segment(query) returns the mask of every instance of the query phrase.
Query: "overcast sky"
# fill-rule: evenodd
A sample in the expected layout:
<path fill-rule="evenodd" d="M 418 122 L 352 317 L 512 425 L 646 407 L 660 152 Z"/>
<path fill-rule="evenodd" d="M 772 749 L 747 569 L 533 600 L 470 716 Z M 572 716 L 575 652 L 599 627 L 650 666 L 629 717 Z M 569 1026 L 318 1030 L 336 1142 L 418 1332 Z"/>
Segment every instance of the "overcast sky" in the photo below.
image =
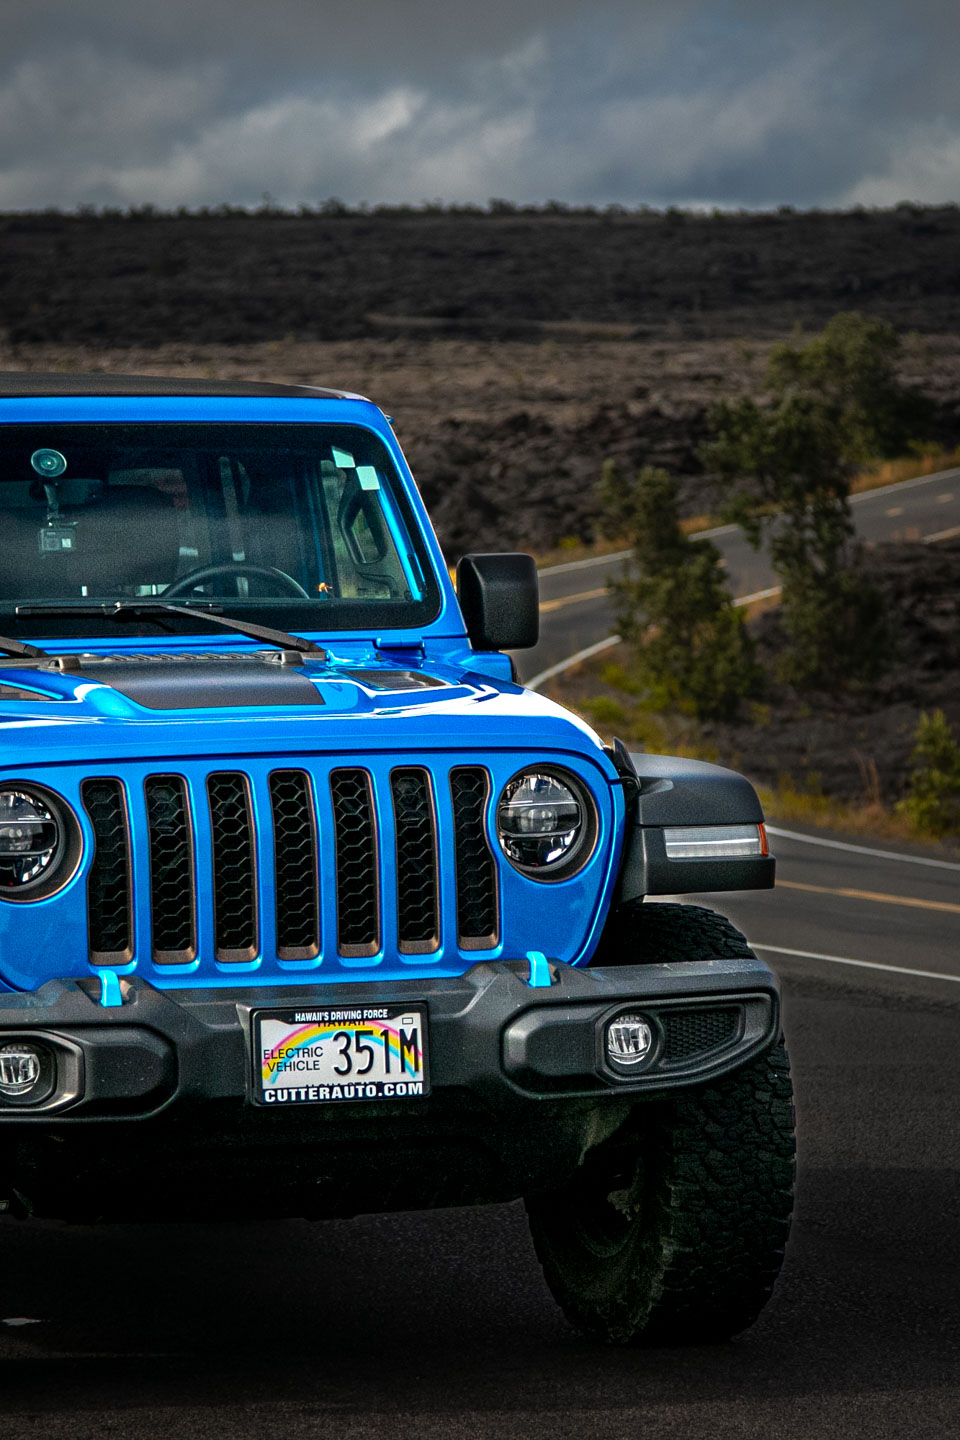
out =
<path fill-rule="evenodd" d="M 960 201 L 960 0 L 525 0 L 0 0 L 0 210 L 48 206 L 258 204 L 265 191 L 285 205 L 313 204 L 335 195 L 354 203 L 511 200 L 733 207 L 887 205 L 901 200 Z"/>

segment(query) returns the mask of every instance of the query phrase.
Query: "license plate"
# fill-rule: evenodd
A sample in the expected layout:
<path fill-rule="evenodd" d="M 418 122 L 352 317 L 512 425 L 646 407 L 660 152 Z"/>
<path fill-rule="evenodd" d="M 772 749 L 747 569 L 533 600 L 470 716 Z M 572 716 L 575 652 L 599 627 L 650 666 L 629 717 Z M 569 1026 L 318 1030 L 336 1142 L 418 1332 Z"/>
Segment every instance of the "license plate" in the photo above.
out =
<path fill-rule="evenodd" d="M 410 1099 L 429 1094 L 426 1010 L 421 1006 L 398 1006 L 259 1011 L 253 1015 L 254 1093 L 258 1103 L 269 1105 Z"/>

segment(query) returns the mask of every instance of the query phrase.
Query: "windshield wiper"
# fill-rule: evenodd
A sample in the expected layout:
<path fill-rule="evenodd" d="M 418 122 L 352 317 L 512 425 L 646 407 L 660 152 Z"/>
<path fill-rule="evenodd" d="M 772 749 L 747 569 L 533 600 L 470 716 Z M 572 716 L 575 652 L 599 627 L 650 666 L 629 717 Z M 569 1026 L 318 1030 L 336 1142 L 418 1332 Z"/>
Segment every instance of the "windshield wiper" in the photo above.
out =
<path fill-rule="evenodd" d="M 49 652 L 38 647 L 4 636 L 0 635 L 0 652 L 13 656 L 29 658 L 37 658 L 49 656 Z"/>
<path fill-rule="evenodd" d="M 326 660 L 327 652 L 313 641 L 275 628 L 238 620 L 213 612 L 156 600 L 80 603 L 28 604 L 15 606 L 15 615 L 26 617 L 48 615 L 67 618 L 100 615 L 116 620 L 158 617 L 166 615 L 180 616 L 207 621 L 251 638 L 264 641 L 284 650 L 292 650 Z M 39 656 L 49 652 L 0 638 L 0 646 L 18 647 L 10 653 Z"/>

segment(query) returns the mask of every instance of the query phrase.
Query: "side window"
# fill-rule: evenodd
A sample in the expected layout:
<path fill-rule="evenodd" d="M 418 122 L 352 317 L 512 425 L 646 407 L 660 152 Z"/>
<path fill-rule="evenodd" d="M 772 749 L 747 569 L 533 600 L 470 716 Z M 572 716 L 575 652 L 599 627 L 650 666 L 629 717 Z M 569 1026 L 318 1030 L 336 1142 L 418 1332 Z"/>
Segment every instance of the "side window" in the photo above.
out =
<path fill-rule="evenodd" d="M 336 592 L 344 599 L 388 599 L 409 598 L 409 593 L 402 567 L 383 514 L 381 482 L 373 466 L 355 466 L 348 452 L 333 449 L 336 459 L 350 464 L 323 461 L 321 467 L 321 479 L 325 503 L 330 519 L 330 531 L 337 576 Z"/>
<path fill-rule="evenodd" d="M 360 568 L 384 561 L 388 543 L 382 516 L 375 499 L 364 492 L 349 486 L 341 504 L 340 525 L 355 564 Z"/>

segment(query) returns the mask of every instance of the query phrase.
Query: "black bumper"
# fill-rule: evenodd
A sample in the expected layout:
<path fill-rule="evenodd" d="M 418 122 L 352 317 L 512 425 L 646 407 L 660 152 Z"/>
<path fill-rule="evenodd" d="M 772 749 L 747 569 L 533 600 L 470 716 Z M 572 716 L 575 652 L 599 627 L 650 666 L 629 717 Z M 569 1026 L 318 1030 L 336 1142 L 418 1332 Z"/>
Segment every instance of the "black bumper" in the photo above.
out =
<path fill-rule="evenodd" d="M 137 980 L 124 985 L 124 1004 L 104 1009 L 92 982 L 50 982 L 36 993 L 0 997 L 0 1045 L 30 1039 L 48 1049 L 57 1066 L 57 1083 L 48 1098 L 33 1107 L 0 1102 L 0 1161 L 6 1156 L 7 1181 L 41 1213 L 70 1216 L 265 1212 L 330 1214 L 506 1198 L 562 1182 L 586 1147 L 614 1131 L 642 1099 L 660 1100 L 722 1076 L 766 1052 L 780 1034 L 777 980 L 760 960 L 745 959 L 577 970 L 560 964 L 550 967 L 551 985 L 531 989 L 527 962 L 479 964 L 462 977 L 389 983 L 165 993 Z M 419 1002 L 428 1010 L 431 1093 L 422 1098 L 266 1107 L 255 1104 L 250 1015 L 262 1010 Z M 656 1037 L 649 1060 L 629 1073 L 616 1073 L 605 1058 L 606 1025 L 625 1010 L 643 1012 Z M 273 1176 L 267 1199 L 263 1174 Z"/>

